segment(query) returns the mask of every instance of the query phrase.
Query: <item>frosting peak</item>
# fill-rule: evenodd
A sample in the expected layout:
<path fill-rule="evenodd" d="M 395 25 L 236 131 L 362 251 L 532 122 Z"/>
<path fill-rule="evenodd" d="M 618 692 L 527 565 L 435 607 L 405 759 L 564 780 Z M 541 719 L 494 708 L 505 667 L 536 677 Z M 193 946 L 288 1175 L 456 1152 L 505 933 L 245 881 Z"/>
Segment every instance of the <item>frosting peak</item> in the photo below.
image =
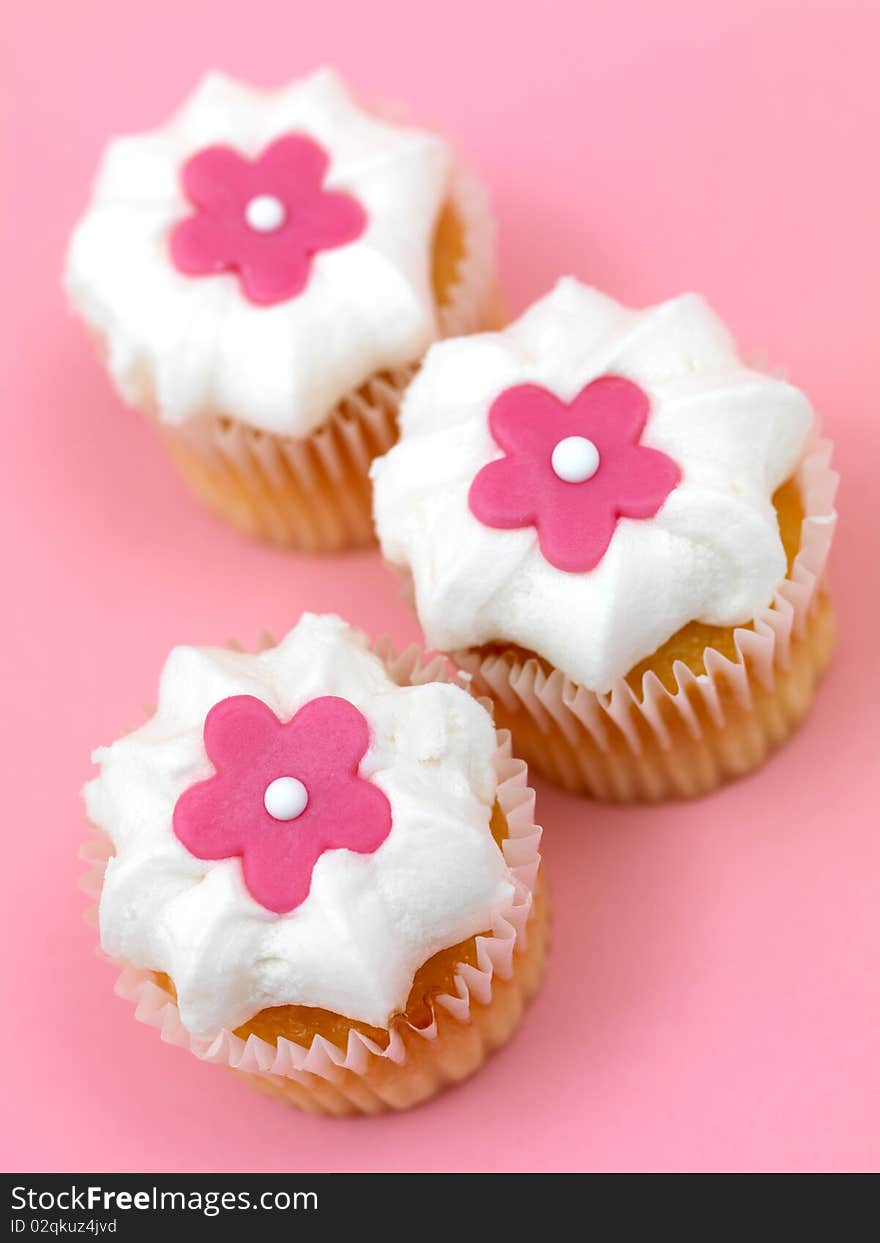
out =
<path fill-rule="evenodd" d="M 643 310 L 633 310 L 568 277 L 503 331 L 439 343 L 431 348 L 402 405 L 400 442 L 373 465 L 375 520 L 384 555 L 413 576 L 417 609 L 429 646 L 448 651 L 504 640 L 535 651 L 581 685 L 601 694 L 690 620 L 728 626 L 743 624 L 769 603 L 787 568 L 771 496 L 794 473 L 814 416 L 804 395 L 787 383 L 751 369 L 740 360 L 731 334 L 702 298 L 691 293 Z"/>

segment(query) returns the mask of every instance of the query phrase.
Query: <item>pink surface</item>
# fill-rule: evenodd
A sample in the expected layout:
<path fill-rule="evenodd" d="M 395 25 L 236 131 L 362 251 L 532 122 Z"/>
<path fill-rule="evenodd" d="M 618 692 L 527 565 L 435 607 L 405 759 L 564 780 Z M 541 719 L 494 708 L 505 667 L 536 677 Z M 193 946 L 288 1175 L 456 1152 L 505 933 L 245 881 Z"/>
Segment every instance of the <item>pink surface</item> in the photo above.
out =
<path fill-rule="evenodd" d="M 877 373 L 880 181 L 876 152 L 878 7 L 868 0 L 624 3 L 375 3 L 155 0 L 148 5 L 7 0 L 0 56 L 2 204 L 4 447 L 1 496 L 5 570 L 3 732 L 8 845 L 1 913 L 7 1001 L 2 1031 L 7 1117 L 0 1141 L 5 1168 L 162 1170 L 603 1169 L 866 1169 L 880 1164 L 880 848 L 878 844 L 877 473 L 880 450 Z M 136 719 L 174 642 L 255 641 L 263 626 L 281 632 L 304 608 L 337 610 L 369 629 L 409 641 L 417 630 L 375 554 L 313 561 L 253 546 L 200 512 L 173 474 L 147 422 L 121 408 L 58 291 L 64 244 L 107 134 L 150 126 L 174 107 L 203 68 L 212 64 L 271 85 L 332 59 L 368 94 L 402 100 L 455 137 L 493 185 L 510 303 L 517 311 L 568 270 L 638 304 L 696 287 L 729 319 L 747 350 L 762 349 L 810 392 L 835 440 L 844 483 L 833 579 L 842 622 L 838 656 L 805 729 L 763 772 L 701 803 L 657 809 L 605 810 L 539 787 L 555 913 L 555 951 L 546 985 L 521 1033 L 474 1082 L 407 1116 L 339 1123 L 300 1116 L 162 1043 L 112 993 L 112 969 L 97 959 L 76 883 L 89 749 Z"/>

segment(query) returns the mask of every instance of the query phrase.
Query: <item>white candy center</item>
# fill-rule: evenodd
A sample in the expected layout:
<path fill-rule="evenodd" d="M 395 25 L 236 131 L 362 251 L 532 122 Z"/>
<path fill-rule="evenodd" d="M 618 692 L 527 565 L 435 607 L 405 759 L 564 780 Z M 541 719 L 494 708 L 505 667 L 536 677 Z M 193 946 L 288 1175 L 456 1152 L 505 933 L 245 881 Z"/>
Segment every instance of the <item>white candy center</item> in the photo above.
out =
<path fill-rule="evenodd" d="M 304 784 L 296 778 L 289 776 L 275 778 L 267 787 L 264 794 L 264 806 L 269 815 L 278 821 L 289 821 L 295 819 L 304 812 L 308 803 L 308 792 Z"/>
<path fill-rule="evenodd" d="M 260 195 L 251 199 L 247 204 L 245 210 L 245 217 L 248 224 L 251 228 L 259 232 L 270 232 L 276 230 L 283 224 L 286 217 L 286 211 L 283 202 L 275 196 L 269 195 Z"/>
<path fill-rule="evenodd" d="M 570 436 L 559 441 L 553 450 L 551 458 L 552 469 L 561 480 L 572 483 L 580 483 L 589 479 L 597 472 L 600 462 L 599 453 L 594 443 L 585 437 L 577 436 Z"/>

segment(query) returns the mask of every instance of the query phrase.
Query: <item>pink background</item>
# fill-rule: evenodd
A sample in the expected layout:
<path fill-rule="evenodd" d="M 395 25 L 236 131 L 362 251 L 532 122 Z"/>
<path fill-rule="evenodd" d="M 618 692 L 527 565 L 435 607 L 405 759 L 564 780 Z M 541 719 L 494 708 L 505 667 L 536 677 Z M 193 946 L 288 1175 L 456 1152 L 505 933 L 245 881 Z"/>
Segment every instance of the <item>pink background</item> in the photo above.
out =
<path fill-rule="evenodd" d="M 0 497 L 6 594 L 2 725 L 8 838 L 1 917 L 7 1005 L 0 1029 L 10 1107 L 0 1140 L 5 1168 L 209 1170 L 870 1169 L 880 1162 L 880 849 L 877 836 L 877 604 L 879 189 L 877 152 L 879 7 L 869 0 L 690 2 L 498 2 L 152 0 L 151 4 L 6 0 L 0 69 L 3 452 Z M 112 994 L 113 969 L 97 959 L 76 884 L 89 750 L 137 718 L 171 644 L 255 639 L 263 626 L 281 632 L 305 608 L 340 611 L 370 630 L 410 641 L 418 631 L 375 554 L 314 561 L 253 546 L 205 516 L 185 494 L 146 422 L 117 403 L 81 328 L 67 317 L 58 285 L 63 251 L 105 138 L 159 123 L 208 65 L 272 86 L 325 60 L 335 61 L 363 93 L 403 101 L 454 138 L 490 181 L 500 223 L 502 272 L 516 312 L 568 270 L 638 305 L 693 287 L 706 293 L 743 343 L 786 365 L 824 414 L 844 480 L 833 580 L 842 623 L 838 656 L 805 729 L 763 772 L 702 802 L 653 810 L 596 808 L 539 785 L 539 807 L 555 909 L 555 952 L 544 990 L 516 1040 L 470 1084 L 407 1116 L 339 1123 L 297 1115 L 162 1043 Z"/>

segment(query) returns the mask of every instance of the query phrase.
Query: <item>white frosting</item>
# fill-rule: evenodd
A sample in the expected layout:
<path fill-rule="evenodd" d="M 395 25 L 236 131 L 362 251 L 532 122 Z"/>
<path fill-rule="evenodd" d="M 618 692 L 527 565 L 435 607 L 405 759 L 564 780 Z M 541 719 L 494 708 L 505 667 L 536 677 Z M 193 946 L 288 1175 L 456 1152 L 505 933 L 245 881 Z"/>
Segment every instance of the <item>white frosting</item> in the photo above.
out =
<path fill-rule="evenodd" d="M 493 927 L 496 916 L 509 907 L 515 885 L 489 829 L 496 788 L 494 727 L 486 710 L 459 688 L 442 682 L 402 688 L 393 683 L 363 635 L 335 617 L 306 615 L 278 646 L 259 654 L 181 647 L 171 652 L 162 674 L 157 712 L 144 726 L 93 755 L 102 772 L 84 790 L 90 819 L 110 835 L 116 851 L 108 866 L 100 902 L 101 946 L 112 957 L 169 974 L 176 986 L 182 1020 L 192 1034 L 203 1038 L 240 1024 L 265 1007 L 289 1004 L 322 1007 L 380 1027 L 405 1004 L 416 969 L 437 951 Z M 239 858 L 205 862 L 189 854 L 172 830 L 173 809 L 181 792 L 214 772 L 203 745 L 203 722 L 213 704 L 237 693 L 257 696 L 285 721 L 307 701 L 325 694 L 345 696 L 366 715 L 372 739 L 359 770 L 386 794 L 393 812 L 391 833 L 374 853 L 327 850 L 315 865 L 309 896 L 289 914 L 276 916 L 258 904 L 244 885 Z"/>
<path fill-rule="evenodd" d="M 537 652 L 578 683 L 601 694 L 690 620 L 727 626 L 743 624 L 769 603 L 787 568 L 771 495 L 794 472 L 814 415 L 806 397 L 793 386 L 745 367 L 726 328 L 702 299 L 692 293 L 644 310 L 632 310 L 568 277 L 504 331 L 443 342 L 431 348 L 402 405 L 400 442 L 373 465 L 375 520 L 386 559 L 412 572 L 418 615 L 430 647 L 448 651 L 504 640 Z M 483 525 L 468 508 L 468 489 L 480 468 L 503 454 L 488 430 L 488 410 L 501 391 L 524 382 L 542 385 L 567 402 L 600 374 L 619 374 L 639 383 L 650 399 L 650 412 L 640 443 L 664 451 L 680 466 L 682 478 L 653 519 L 621 519 L 604 556 L 593 571 L 572 574 L 555 568 L 542 556 L 534 527 L 503 531 Z"/>
<path fill-rule="evenodd" d="M 104 154 L 89 209 L 73 234 L 65 282 L 73 305 L 106 341 L 110 371 L 124 399 L 156 410 L 161 418 L 176 425 L 204 411 L 220 413 L 275 434 L 304 435 L 324 420 L 338 401 L 376 371 L 414 362 L 437 335 L 431 273 L 433 229 L 449 185 L 452 158 L 445 142 L 430 133 L 384 122 L 360 109 L 334 72 L 325 68 L 279 91 L 262 92 L 215 73 L 207 75 L 169 124 L 154 132 L 113 140 Z M 316 253 L 304 292 L 273 306 L 255 305 L 241 292 L 237 273 L 191 277 L 179 272 L 168 255 L 168 230 L 194 210 L 181 189 L 180 170 L 190 156 L 211 144 L 228 144 L 252 160 L 272 141 L 292 130 L 317 140 L 331 160 L 323 188 L 351 193 L 367 212 L 367 228 L 355 242 Z M 268 195 L 251 200 L 252 227 L 267 230 L 278 226 L 278 214 Z"/>

